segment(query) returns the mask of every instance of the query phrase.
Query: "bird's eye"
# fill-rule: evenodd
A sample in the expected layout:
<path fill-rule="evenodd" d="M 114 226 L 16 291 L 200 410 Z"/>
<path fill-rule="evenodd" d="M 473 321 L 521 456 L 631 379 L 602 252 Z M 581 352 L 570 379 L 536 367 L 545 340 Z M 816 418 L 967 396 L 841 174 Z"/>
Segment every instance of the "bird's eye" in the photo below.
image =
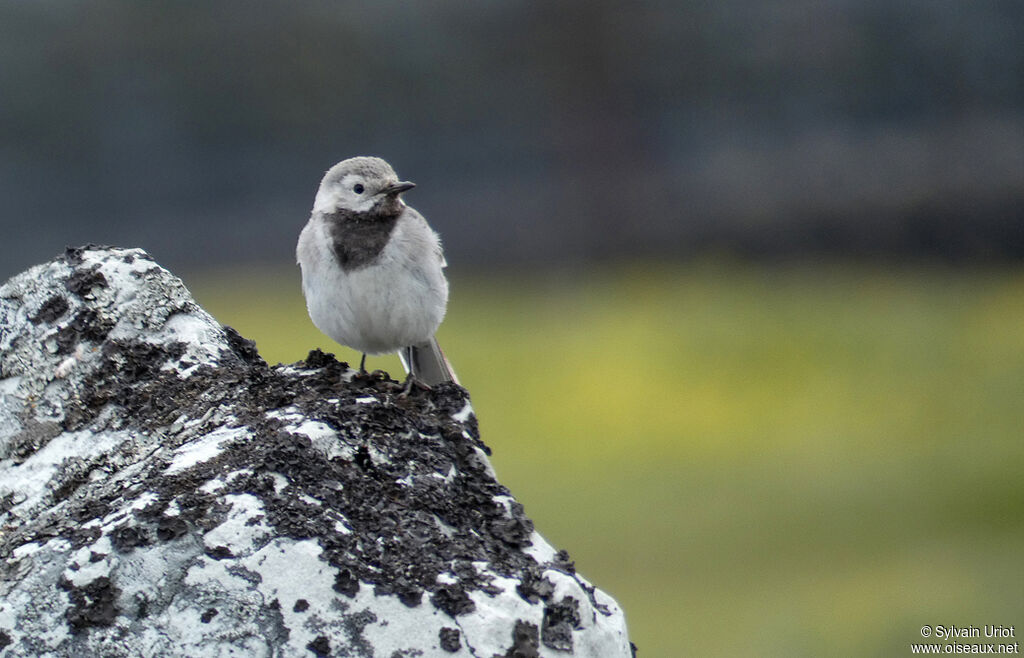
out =
<path fill-rule="evenodd" d="M 365 188 L 362 184 L 357 183 L 353 188 L 353 191 L 357 194 L 361 194 L 363 193 Z"/>

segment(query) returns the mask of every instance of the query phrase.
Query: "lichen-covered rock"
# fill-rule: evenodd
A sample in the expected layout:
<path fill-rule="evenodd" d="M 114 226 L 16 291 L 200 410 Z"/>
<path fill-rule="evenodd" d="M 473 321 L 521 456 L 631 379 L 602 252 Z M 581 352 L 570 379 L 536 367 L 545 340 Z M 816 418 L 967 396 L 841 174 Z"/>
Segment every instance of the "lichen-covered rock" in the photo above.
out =
<path fill-rule="evenodd" d="M 268 368 L 252 344 L 199 308 L 181 282 L 141 251 L 88 246 L 21 274 L 0 287 L 0 656 L 630 656 L 624 618 L 614 601 L 578 575 L 565 553 L 554 551 L 537 533 L 519 505 L 493 475 L 465 390 L 451 384 L 401 397 L 399 384 L 387 378 L 359 376 L 329 355 L 314 350 L 305 362 Z"/>

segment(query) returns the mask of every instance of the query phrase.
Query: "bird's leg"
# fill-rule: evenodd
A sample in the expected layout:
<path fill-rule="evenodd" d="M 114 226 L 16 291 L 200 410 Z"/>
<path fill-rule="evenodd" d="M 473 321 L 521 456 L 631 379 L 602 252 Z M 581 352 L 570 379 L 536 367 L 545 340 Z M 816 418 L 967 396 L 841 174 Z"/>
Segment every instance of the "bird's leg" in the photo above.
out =
<path fill-rule="evenodd" d="M 354 378 L 355 378 L 361 381 L 368 381 L 375 377 L 376 373 L 372 374 L 367 371 L 365 366 L 366 358 L 367 357 L 366 353 L 362 353 L 359 369 Z"/>
<path fill-rule="evenodd" d="M 361 358 L 359 371 L 356 376 L 360 378 L 365 378 L 369 380 L 379 380 L 387 377 L 387 374 L 381 370 L 376 370 L 371 373 L 366 370 L 365 363 L 367 354 L 363 353 Z"/>

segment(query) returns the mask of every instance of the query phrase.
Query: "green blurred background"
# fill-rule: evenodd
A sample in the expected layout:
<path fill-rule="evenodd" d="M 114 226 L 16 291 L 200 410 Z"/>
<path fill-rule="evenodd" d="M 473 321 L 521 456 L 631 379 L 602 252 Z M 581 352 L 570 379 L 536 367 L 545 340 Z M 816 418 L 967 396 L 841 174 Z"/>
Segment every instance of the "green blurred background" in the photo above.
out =
<path fill-rule="evenodd" d="M 1024 618 L 1024 477 L 1024 267 L 998 267 L 965 271 L 936 267 L 814 262 L 761 266 L 711 259 L 682 265 L 645 263 L 525 275 L 520 271 L 452 272 L 452 303 L 439 336 L 472 397 L 496 470 L 551 543 L 569 550 L 582 574 L 618 598 L 642 656 L 715 655 L 908 655 L 922 625 L 1019 624 Z M 320 335 L 305 314 L 296 270 L 223 272 L 188 281 L 201 304 L 254 340 L 269 361 L 298 361 L 315 345 L 353 362 L 360 356 Z M 371 358 L 371 366 L 401 373 L 397 358 Z"/>
<path fill-rule="evenodd" d="M 470 393 L 498 473 L 552 544 L 570 551 L 581 573 L 620 600 L 641 657 L 732 656 L 908 655 L 922 625 L 1024 624 L 1024 2 L 1000 0 L 640 0 L 462 1 L 214 0 L 199 3 L 174 0 L 0 1 L 0 279 L 87 241 L 142 247 L 185 280 L 205 308 L 255 341 L 270 363 L 299 361 L 315 346 L 357 359 L 318 333 L 306 317 L 293 250 L 323 171 L 346 156 L 382 155 L 418 187 L 406 197 L 440 231 L 451 267 L 452 297 L 440 338 Z M 400 377 L 396 357 L 370 361 Z"/>

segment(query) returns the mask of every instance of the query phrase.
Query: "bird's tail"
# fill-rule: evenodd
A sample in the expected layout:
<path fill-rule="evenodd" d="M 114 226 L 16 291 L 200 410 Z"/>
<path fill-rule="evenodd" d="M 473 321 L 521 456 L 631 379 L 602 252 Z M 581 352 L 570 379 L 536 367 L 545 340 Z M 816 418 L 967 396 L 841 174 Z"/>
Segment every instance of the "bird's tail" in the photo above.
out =
<path fill-rule="evenodd" d="M 459 383 L 454 371 L 440 347 L 436 337 L 432 337 L 429 341 L 400 349 L 398 353 L 406 372 L 425 384 L 431 386 L 445 382 Z"/>

